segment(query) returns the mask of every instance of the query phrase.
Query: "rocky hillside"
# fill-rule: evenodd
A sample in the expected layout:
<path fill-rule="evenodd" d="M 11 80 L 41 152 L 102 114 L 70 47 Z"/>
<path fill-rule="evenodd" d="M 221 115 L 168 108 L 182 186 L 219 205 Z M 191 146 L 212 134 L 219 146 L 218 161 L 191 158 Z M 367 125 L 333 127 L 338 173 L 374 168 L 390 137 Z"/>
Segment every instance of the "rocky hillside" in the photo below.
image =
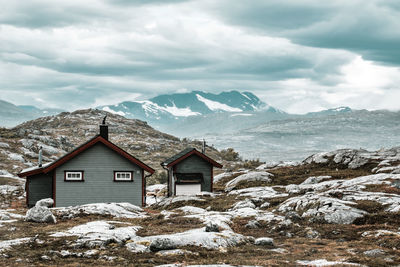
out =
<path fill-rule="evenodd" d="M 40 209 L 56 216 L 48 223 L 25 221 L 26 208 L 6 209 L 7 205 L 0 206 L 0 265 L 9 266 L 43 265 L 82 266 L 166 266 L 222 266 L 243 266 L 400 266 L 400 147 L 391 149 L 376 151 L 346 149 L 312 155 L 301 162 L 283 162 L 261 165 L 256 168 L 225 172 L 215 177 L 214 193 L 202 193 L 198 195 L 167 198 L 160 191 L 165 185 L 148 186 L 147 209 L 142 209 L 127 203 L 100 203 L 71 207 L 47 209 L 41 205 Z M 0 185 L 0 195 L 12 202 L 18 202 L 23 195 L 18 178 Z"/>
<path fill-rule="evenodd" d="M 43 147 L 44 162 L 48 162 L 58 158 L 99 133 L 99 125 L 102 121 L 103 117 L 107 114 L 107 122 L 109 125 L 109 139 L 113 142 L 155 169 L 161 169 L 160 164 L 163 160 L 171 156 L 189 146 L 197 148 L 201 150 L 201 142 L 178 138 L 158 131 L 154 129 L 145 122 L 133 119 L 128 119 L 119 115 L 113 114 L 103 111 L 90 109 L 86 110 L 79 110 L 71 113 L 65 112 L 53 116 L 45 117 L 23 123 L 11 129 L 0 128 L 0 176 L 5 176 L 18 173 L 22 169 L 33 165 L 37 162 L 39 146 Z M 222 159 L 222 154 L 212 147 L 207 147 L 206 153 L 220 162 Z"/>

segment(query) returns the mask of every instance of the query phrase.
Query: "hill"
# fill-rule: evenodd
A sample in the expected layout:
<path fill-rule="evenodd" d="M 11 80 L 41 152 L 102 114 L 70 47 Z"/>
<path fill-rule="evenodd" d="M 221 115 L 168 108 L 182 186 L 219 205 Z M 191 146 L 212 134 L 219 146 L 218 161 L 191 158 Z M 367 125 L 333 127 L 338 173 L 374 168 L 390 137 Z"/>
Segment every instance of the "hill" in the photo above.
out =
<path fill-rule="evenodd" d="M 21 169 L 32 166 L 37 163 L 38 153 L 38 147 L 43 146 L 43 161 L 48 162 L 54 160 L 96 135 L 103 117 L 107 114 L 107 122 L 109 126 L 110 141 L 118 145 L 150 166 L 156 169 L 161 170 L 160 164 L 163 160 L 188 147 L 195 147 L 201 150 L 201 142 L 187 139 L 180 139 L 171 135 L 166 134 L 156 130 L 143 121 L 132 119 L 128 119 L 122 116 L 98 110 L 90 109 L 71 112 L 65 112 L 52 116 L 44 117 L 26 122 L 10 129 L 0 128 L 0 170 L 14 174 L 18 173 Z M 219 161 L 223 160 L 223 155 L 217 150 L 207 145 L 206 153 L 212 157 Z"/>

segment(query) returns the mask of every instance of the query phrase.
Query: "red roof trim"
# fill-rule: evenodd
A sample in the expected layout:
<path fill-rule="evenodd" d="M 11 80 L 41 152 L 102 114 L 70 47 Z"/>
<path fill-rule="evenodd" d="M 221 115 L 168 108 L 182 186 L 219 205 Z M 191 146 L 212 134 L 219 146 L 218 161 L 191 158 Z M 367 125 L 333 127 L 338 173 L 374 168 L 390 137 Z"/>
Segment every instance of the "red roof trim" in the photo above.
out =
<path fill-rule="evenodd" d="M 195 149 L 193 149 L 193 150 L 184 155 L 172 162 L 167 165 L 167 167 L 169 167 L 173 166 L 190 156 L 194 154 L 202 158 L 206 161 L 213 165 L 213 166 L 218 168 L 222 168 L 222 165 L 215 161 L 209 157 L 202 153 L 201 153 Z"/>
<path fill-rule="evenodd" d="M 62 157 L 44 168 L 37 169 L 23 173 L 18 174 L 19 177 L 24 177 L 40 173 L 47 173 L 63 164 L 81 153 L 96 144 L 100 142 L 102 143 L 119 154 L 148 172 L 152 174 L 156 171 L 145 164 L 114 144 L 100 136 L 97 136 L 91 140 Z"/>

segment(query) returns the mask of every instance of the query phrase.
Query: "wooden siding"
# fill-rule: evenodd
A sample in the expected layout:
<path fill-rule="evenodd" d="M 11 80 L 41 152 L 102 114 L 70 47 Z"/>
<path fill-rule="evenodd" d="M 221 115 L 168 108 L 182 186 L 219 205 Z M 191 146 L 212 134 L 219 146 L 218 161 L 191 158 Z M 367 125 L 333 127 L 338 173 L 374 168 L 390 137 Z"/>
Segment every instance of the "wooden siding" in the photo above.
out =
<path fill-rule="evenodd" d="M 103 144 L 98 143 L 88 149 L 67 162 L 56 169 L 56 206 L 59 207 L 92 203 L 107 202 L 128 202 L 138 206 L 142 206 L 142 169 Z M 84 170 L 84 181 L 80 182 L 64 182 L 64 170 Z M 114 182 L 114 171 L 123 171 L 133 171 L 133 182 Z"/>
<path fill-rule="evenodd" d="M 213 166 L 209 163 L 203 159 L 195 155 L 192 155 L 175 165 L 176 167 L 176 173 L 202 173 L 203 175 L 203 179 L 204 179 L 201 185 L 201 190 L 211 192 L 211 169 Z"/>
<path fill-rule="evenodd" d="M 48 173 L 50 174 L 39 174 L 31 176 L 29 176 L 28 188 L 29 192 L 28 197 L 28 206 L 30 207 L 35 205 L 37 201 L 47 198 L 53 198 L 52 191 L 52 177 L 53 177 L 52 173 Z"/>

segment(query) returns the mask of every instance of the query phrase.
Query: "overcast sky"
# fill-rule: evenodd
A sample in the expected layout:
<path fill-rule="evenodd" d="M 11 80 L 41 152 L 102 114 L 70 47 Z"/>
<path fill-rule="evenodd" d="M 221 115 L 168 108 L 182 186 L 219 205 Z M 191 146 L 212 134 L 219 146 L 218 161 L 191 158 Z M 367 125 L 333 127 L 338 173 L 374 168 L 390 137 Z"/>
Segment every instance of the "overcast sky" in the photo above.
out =
<path fill-rule="evenodd" d="M 248 0 L 202 0 L 196 1 L 174 0 L 71 0 L 65 1 L 43 0 L 0 0 L 0 99 L 17 104 L 29 104 L 41 107 L 57 107 L 69 110 L 106 104 L 114 104 L 125 100 L 146 99 L 159 94 L 200 90 L 216 93 L 229 90 L 250 91 L 271 105 L 291 113 L 301 113 L 340 106 L 356 108 L 400 110 L 400 0 L 377 1 L 354 0 L 319 1 L 298 0 L 288 1 Z"/>

